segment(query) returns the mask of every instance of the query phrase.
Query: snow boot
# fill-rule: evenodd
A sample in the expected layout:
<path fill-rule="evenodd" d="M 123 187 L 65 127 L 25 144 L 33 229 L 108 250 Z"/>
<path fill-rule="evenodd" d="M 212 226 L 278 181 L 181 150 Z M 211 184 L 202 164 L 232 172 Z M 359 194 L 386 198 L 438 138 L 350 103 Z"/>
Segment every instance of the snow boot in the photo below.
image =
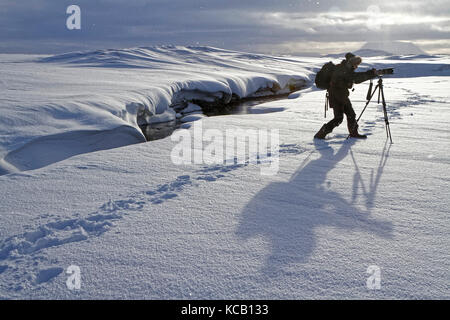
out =
<path fill-rule="evenodd" d="M 356 123 L 351 124 L 353 125 L 349 124 L 348 123 L 348 128 L 350 136 L 351 137 L 361 139 L 366 139 L 367 137 L 367 135 L 362 134 L 358 133 L 358 124 Z"/>
<path fill-rule="evenodd" d="M 324 124 L 319 131 L 315 134 L 314 138 L 317 139 L 325 139 L 326 135 L 332 131 L 327 126 L 327 124 Z"/>

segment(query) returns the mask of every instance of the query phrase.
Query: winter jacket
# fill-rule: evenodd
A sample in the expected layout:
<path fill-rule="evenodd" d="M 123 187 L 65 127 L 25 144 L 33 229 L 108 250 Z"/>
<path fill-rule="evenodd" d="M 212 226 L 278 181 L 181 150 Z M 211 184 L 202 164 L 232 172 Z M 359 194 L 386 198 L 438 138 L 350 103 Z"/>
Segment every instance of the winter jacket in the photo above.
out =
<path fill-rule="evenodd" d="M 348 100 L 349 93 L 349 89 L 353 88 L 353 83 L 358 84 L 376 77 L 375 71 L 373 69 L 365 72 L 356 72 L 350 68 L 348 68 L 346 64 L 346 60 L 344 60 L 336 66 L 335 70 L 332 75 L 331 80 L 329 92 L 330 92 L 330 99 L 332 99 L 343 104 Z"/>

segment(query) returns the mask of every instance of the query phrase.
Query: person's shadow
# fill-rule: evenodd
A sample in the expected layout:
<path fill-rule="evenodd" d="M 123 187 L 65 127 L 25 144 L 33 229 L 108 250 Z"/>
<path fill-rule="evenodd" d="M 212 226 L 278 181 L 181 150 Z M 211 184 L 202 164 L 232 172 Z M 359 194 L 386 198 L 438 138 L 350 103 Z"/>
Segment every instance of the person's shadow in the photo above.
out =
<path fill-rule="evenodd" d="M 237 235 L 246 240 L 253 237 L 262 237 L 270 246 L 270 252 L 267 256 L 262 272 L 275 276 L 284 265 L 297 262 L 303 263 L 307 262 L 315 247 L 315 228 L 321 226 L 328 226 L 342 228 L 348 230 L 362 230 L 373 233 L 382 237 L 392 237 L 393 223 L 375 220 L 370 217 L 370 208 L 363 212 L 341 196 L 338 192 L 332 190 L 327 179 L 329 172 L 343 159 L 349 154 L 351 146 L 355 143 L 354 139 L 344 141 L 336 153 L 330 144 L 325 141 L 315 141 L 315 148 L 320 154 L 320 158 L 310 161 L 303 167 L 301 166 L 288 182 L 278 182 L 272 183 L 260 191 L 246 206 L 243 211 L 240 223 L 236 231 Z M 354 180 L 352 186 L 348 190 L 349 194 L 359 185 Z M 350 178 L 354 172 L 350 172 Z"/>

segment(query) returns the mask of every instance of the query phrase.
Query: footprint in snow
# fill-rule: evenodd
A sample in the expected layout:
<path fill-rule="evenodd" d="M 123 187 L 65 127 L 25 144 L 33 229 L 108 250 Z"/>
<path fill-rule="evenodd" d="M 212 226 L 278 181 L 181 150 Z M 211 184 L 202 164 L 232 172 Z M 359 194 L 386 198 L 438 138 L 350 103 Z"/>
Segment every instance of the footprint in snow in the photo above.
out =
<path fill-rule="evenodd" d="M 64 270 L 60 266 L 41 268 L 41 264 L 52 265 L 59 264 L 58 259 L 49 259 L 43 255 L 37 254 L 50 248 L 64 245 L 70 243 L 78 242 L 86 240 L 92 237 L 98 237 L 113 227 L 115 222 L 123 217 L 122 210 L 130 211 L 141 210 L 146 202 L 133 199 L 125 200 L 109 201 L 103 205 L 96 211 L 84 218 L 79 218 L 56 220 L 42 225 L 31 231 L 9 237 L 0 242 L 0 262 L 5 261 L 9 261 L 10 263 L 0 265 L 0 273 L 4 279 L 0 285 L 2 287 L 6 287 L 8 291 L 15 292 L 20 291 L 30 286 L 45 283 L 58 276 Z"/>
<path fill-rule="evenodd" d="M 179 193 L 187 187 L 195 186 L 190 175 L 179 175 L 175 181 L 157 186 L 154 190 L 143 191 L 143 198 L 135 195 L 128 199 L 122 200 L 109 201 L 104 204 L 96 211 L 83 218 L 76 214 L 76 218 L 69 219 L 55 220 L 46 224 L 39 226 L 34 230 L 9 237 L 0 242 L 0 261 L 12 261 L 16 267 L 12 268 L 5 264 L 0 266 L 0 274 L 13 273 L 8 278 L 13 279 L 6 284 L 12 290 L 21 290 L 33 282 L 30 272 L 35 274 L 34 284 L 46 283 L 63 272 L 63 267 L 53 267 L 42 269 L 38 267 L 43 263 L 59 264 L 57 260 L 35 255 L 49 248 L 76 242 L 84 241 L 92 237 L 97 237 L 111 229 L 116 221 L 122 219 L 124 212 L 142 210 L 147 203 L 158 204 L 177 197 Z M 198 176 L 193 179 L 196 181 L 212 182 L 224 177 L 224 174 L 246 166 L 250 163 L 239 164 L 235 158 L 234 164 L 226 165 L 205 166 L 197 172 Z M 303 148 L 294 144 L 285 144 L 280 146 L 280 153 L 297 154 L 304 152 Z M 44 215 L 39 218 L 55 219 L 53 215 Z M 150 196 L 150 199 L 145 199 L 145 196 Z"/>
<path fill-rule="evenodd" d="M 40 270 L 36 277 L 36 283 L 39 284 L 47 282 L 51 280 L 56 277 L 63 272 L 64 269 L 60 267 L 51 267 L 53 268 L 44 269 Z"/>

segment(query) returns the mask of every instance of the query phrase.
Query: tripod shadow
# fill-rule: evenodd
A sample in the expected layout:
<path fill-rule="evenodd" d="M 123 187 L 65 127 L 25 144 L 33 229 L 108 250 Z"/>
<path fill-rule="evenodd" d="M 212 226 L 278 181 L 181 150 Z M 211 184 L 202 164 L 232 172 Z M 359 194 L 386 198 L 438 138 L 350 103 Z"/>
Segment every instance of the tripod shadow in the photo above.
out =
<path fill-rule="evenodd" d="M 355 157 L 351 149 L 350 152 L 355 168 L 353 179 L 353 186 L 352 203 L 355 203 L 356 199 L 358 196 L 358 191 L 362 189 L 362 194 L 365 199 L 365 205 L 367 210 L 367 214 L 369 214 L 374 205 L 374 201 L 377 193 L 377 189 L 385 166 L 389 157 L 389 152 L 392 145 L 386 140 L 380 159 L 376 173 L 375 177 L 373 168 L 370 175 L 368 188 L 363 178 Z"/>
<path fill-rule="evenodd" d="M 316 151 L 320 153 L 320 157 L 314 160 L 309 161 L 305 166 L 301 166 L 288 182 L 276 182 L 269 185 L 259 192 L 247 205 L 243 210 L 241 220 L 236 232 L 238 236 L 245 240 L 256 237 L 262 237 L 270 249 L 262 269 L 263 273 L 275 276 L 286 265 L 290 263 L 306 263 L 316 247 L 315 228 L 324 226 L 353 231 L 369 232 L 381 237 L 388 238 L 392 236 L 392 223 L 385 221 L 379 221 L 370 217 L 370 210 L 363 212 L 348 201 L 337 192 L 332 190 L 331 182 L 326 179 L 334 167 L 348 155 L 355 140 L 351 139 L 343 142 L 337 151 L 327 142 L 315 142 Z M 359 185 L 355 184 L 349 187 L 349 193 L 352 188 L 354 195 Z M 378 183 L 381 176 L 381 169 L 373 183 Z M 373 195 L 367 202 L 373 204 Z M 340 185 L 345 184 L 345 180 L 341 179 Z M 376 184 L 371 190 L 376 191 Z M 357 174 L 361 175 L 357 169 Z"/>

